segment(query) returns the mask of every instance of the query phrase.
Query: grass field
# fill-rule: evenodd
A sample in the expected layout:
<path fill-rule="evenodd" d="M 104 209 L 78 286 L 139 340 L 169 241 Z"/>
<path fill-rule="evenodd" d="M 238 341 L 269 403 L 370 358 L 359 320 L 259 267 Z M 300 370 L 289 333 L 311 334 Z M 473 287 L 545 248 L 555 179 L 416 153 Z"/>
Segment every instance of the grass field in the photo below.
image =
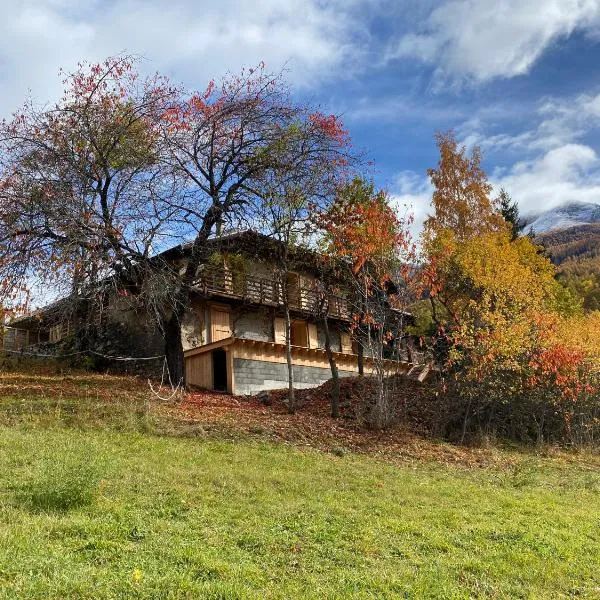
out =
<path fill-rule="evenodd" d="M 0 598 L 599 598 L 600 594 L 600 463 L 595 455 L 487 450 L 484 454 L 421 441 L 424 459 L 413 454 L 394 458 L 376 452 L 320 449 L 294 443 L 272 435 L 274 415 L 267 430 L 235 431 L 226 417 L 227 426 L 216 427 L 213 408 L 198 406 L 192 429 L 189 409 L 177 420 L 174 406 L 148 404 L 141 386 L 124 379 L 4 375 L 0 380 Z"/>

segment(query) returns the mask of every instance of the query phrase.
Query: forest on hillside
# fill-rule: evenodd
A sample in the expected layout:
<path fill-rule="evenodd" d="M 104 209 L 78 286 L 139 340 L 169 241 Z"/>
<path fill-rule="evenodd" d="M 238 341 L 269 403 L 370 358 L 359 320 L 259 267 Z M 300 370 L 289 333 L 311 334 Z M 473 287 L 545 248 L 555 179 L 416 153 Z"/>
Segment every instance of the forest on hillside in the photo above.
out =
<path fill-rule="evenodd" d="M 549 257 L 558 266 L 558 277 L 562 283 L 579 297 L 583 299 L 584 308 L 590 310 L 600 310 L 600 224 L 587 224 L 546 233 L 535 238 L 544 248 Z"/>

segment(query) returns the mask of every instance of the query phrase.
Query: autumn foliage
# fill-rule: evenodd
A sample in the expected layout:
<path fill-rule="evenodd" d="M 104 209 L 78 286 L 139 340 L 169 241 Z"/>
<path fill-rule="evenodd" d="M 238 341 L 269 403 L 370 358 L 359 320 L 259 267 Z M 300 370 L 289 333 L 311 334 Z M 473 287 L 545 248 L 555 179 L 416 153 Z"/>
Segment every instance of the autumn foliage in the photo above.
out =
<path fill-rule="evenodd" d="M 480 166 L 480 155 L 476 148 L 470 157 L 456 142 L 450 133 L 438 137 L 441 158 L 438 168 L 429 171 L 434 188 L 433 213 L 426 222 L 423 237 L 425 265 L 422 273 L 437 331 L 435 338 L 446 381 L 445 388 L 458 402 L 453 408 L 455 418 L 460 415 L 461 438 L 470 432 L 495 431 L 525 439 L 575 439 L 574 416 L 585 414 L 585 424 L 577 427 L 577 435 L 588 439 L 597 424 L 596 404 L 600 389 L 600 345 L 598 341 L 600 314 L 596 312 L 584 314 L 580 302 L 557 281 L 555 268 L 528 236 L 514 238 L 511 223 L 503 223 L 496 200 L 490 198 L 491 188 Z"/>
<path fill-rule="evenodd" d="M 395 209 L 391 206 L 388 193 L 384 190 L 375 191 L 373 186 L 358 177 L 340 188 L 334 204 L 326 213 L 319 215 L 320 226 L 325 233 L 326 252 L 330 255 L 350 261 L 352 273 L 356 276 L 368 264 L 375 269 L 382 282 L 391 277 L 392 270 L 400 264 L 405 265 L 413 255 L 414 249 L 408 230 L 412 217 L 401 219 Z"/>

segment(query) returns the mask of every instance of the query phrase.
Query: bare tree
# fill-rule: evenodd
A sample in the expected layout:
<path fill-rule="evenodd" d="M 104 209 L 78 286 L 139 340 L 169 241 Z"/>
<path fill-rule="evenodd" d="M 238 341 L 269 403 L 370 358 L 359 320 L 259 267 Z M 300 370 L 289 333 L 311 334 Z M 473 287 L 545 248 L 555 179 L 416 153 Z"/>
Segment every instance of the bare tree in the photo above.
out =
<path fill-rule="evenodd" d="M 163 129 L 163 137 L 168 150 L 164 157 L 167 164 L 185 182 L 183 203 L 179 205 L 195 234 L 184 272 L 177 282 L 173 294 L 173 310 L 165 318 L 166 352 L 171 374 L 177 380 L 183 378 L 183 352 L 180 339 L 180 324 L 207 240 L 221 222 L 252 221 L 272 195 L 274 188 L 283 189 L 292 182 L 305 178 L 307 172 L 333 173 L 341 166 L 348 138 L 335 118 L 322 115 L 292 101 L 281 75 L 269 75 L 261 67 L 244 71 L 239 76 L 227 75 L 218 88 L 211 82 L 204 92 L 181 97 L 168 114 Z"/>
<path fill-rule="evenodd" d="M 29 101 L 11 120 L 0 123 L 0 271 L 3 301 L 10 301 L 16 290 L 27 293 L 33 279 L 75 300 L 83 298 L 93 300 L 100 284 L 140 284 L 144 271 L 151 267 L 150 257 L 180 234 L 183 224 L 175 209 L 164 200 L 172 196 L 177 187 L 175 180 L 159 163 L 160 143 L 158 124 L 161 116 L 172 103 L 173 91 L 166 79 L 156 76 L 140 81 L 134 68 L 134 58 L 122 56 L 93 65 L 82 64 L 74 73 L 65 74 L 65 94 L 54 106 L 39 108 Z"/>
<path fill-rule="evenodd" d="M 265 200 L 265 184 L 270 190 L 274 181 L 292 179 L 320 164 L 325 172 L 339 168 L 347 140 L 335 120 L 292 102 L 281 76 L 268 76 L 263 69 L 245 71 L 239 76 L 227 75 L 218 87 L 211 83 L 202 94 L 173 88 L 166 79 L 156 76 L 140 81 L 131 58 L 120 57 L 95 65 L 84 65 L 65 78 L 66 94 L 54 107 L 40 109 L 29 103 L 11 121 L 0 126 L 0 266 L 2 301 L 13 301 L 34 275 L 69 282 L 69 291 L 91 289 L 101 281 L 109 280 L 132 287 L 134 296 L 150 310 L 164 336 L 169 370 L 173 383 L 184 381 L 181 323 L 209 238 L 223 222 L 244 218 Z M 168 260 L 160 251 L 191 237 L 193 242 L 183 264 Z"/>

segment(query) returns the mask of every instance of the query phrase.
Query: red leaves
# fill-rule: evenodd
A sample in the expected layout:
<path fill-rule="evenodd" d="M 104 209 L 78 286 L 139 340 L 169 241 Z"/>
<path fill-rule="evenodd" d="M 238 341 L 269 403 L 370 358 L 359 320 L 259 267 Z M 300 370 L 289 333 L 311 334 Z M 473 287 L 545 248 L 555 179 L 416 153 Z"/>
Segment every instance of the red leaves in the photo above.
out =
<path fill-rule="evenodd" d="M 330 253 L 339 258 L 349 258 L 352 262 L 352 271 L 355 276 L 369 263 L 378 266 L 378 279 L 382 282 L 390 278 L 385 265 L 388 259 L 401 253 L 408 254 L 404 259 L 409 260 L 414 250 L 406 227 L 407 223 L 400 220 L 390 205 L 387 193 L 383 190 L 373 194 L 372 187 L 355 180 L 342 189 L 332 208 L 326 213 L 317 216 L 317 220 L 328 236 Z"/>
<path fill-rule="evenodd" d="M 529 366 L 532 371 L 527 383 L 531 387 L 552 385 L 558 388 L 563 399 L 567 399 L 575 402 L 582 393 L 594 393 L 594 387 L 585 380 L 585 354 L 580 350 L 572 348 L 560 343 L 556 343 L 546 348 L 542 348 L 530 359 Z"/>
<path fill-rule="evenodd" d="M 313 126 L 322 131 L 325 135 L 334 140 L 341 143 L 347 142 L 349 138 L 349 134 L 347 130 L 345 130 L 339 118 L 333 114 L 327 115 L 320 112 L 316 112 L 309 115 L 309 120 Z"/>

